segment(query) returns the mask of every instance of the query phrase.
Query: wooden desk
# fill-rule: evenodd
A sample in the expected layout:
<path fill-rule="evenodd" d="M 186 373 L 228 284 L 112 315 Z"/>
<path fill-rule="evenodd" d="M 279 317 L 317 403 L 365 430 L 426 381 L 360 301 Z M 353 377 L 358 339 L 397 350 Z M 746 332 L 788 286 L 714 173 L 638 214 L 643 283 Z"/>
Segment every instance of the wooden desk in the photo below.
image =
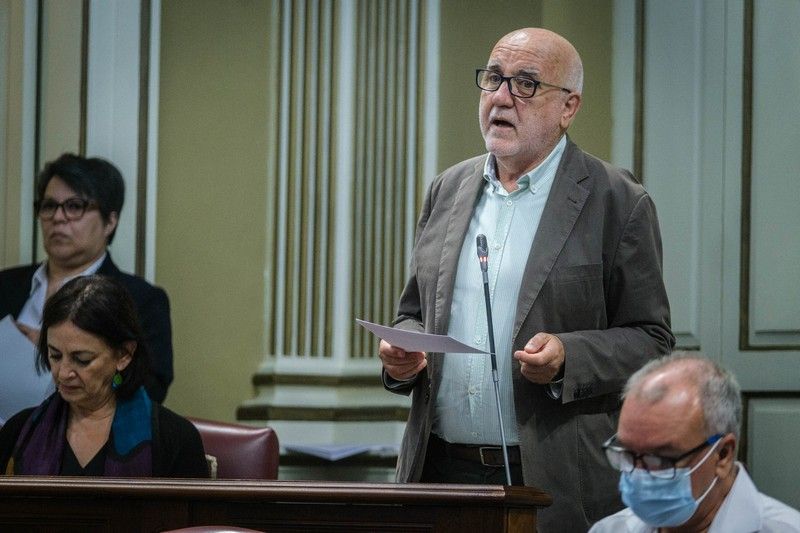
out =
<path fill-rule="evenodd" d="M 272 532 L 324 531 L 371 532 L 535 532 L 536 508 L 551 505 L 551 496 L 534 488 L 479 485 L 384 484 L 300 481 L 181 480 L 44 477 L 0 477 L 0 531 L 51 532 L 55 531 L 108 532 L 153 532 L 195 525 L 222 525 L 245 527 Z"/>

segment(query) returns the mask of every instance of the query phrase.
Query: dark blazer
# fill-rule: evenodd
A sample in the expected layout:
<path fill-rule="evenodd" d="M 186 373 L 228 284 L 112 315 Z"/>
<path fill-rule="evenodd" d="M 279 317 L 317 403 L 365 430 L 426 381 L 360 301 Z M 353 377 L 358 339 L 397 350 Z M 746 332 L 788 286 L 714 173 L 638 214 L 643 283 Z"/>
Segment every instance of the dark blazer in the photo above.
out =
<path fill-rule="evenodd" d="M 513 385 L 525 483 L 551 492 L 555 503 L 539 513 L 539 532 L 586 531 L 591 523 L 622 508 L 617 489 L 619 474 L 609 467 L 600 444 L 616 432 L 621 390 L 629 375 L 655 356 L 669 353 L 675 342 L 670 329 L 669 306 L 663 281 L 661 239 L 654 205 L 647 192 L 626 172 L 590 156 L 569 140 L 557 172 L 525 269 L 518 300 L 507 304 L 517 307 L 512 347 L 518 351 L 538 332 L 556 333 L 565 347 L 563 394 L 557 401 L 547 395 L 547 387 L 532 383 L 523 377 L 515 359 Z M 446 335 L 459 256 L 475 204 L 483 189 L 484 155 L 457 164 L 439 175 L 430 186 L 418 223 L 410 277 L 399 302 L 395 327 Z M 409 383 L 396 384 L 384 374 L 384 382 L 391 391 L 412 395 L 412 406 L 402 444 L 397 470 L 398 481 L 420 480 L 432 421 L 432 412 L 440 381 L 442 354 L 428 354 L 428 367 Z M 511 352 L 497 357 L 513 357 Z"/>
<path fill-rule="evenodd" d="M 145 386 L 151 399 L 160 403 L 164 401 L 169 386 L 173 379 L 173 357 L 170 314 L 168 297 L 163 289 L 156 287 L 139 277 L 121 272 L 108 254 L 96 273 L 111 277 L 123 285 L 130 293 L 134 301 L 140 322 L 142 326 L 146 344 L 151 357 L 151 372 Z M 16 320 L 30 294 L 32 278 L 39 264 L 0 270 L 0 319 L 10 313 Z"/>

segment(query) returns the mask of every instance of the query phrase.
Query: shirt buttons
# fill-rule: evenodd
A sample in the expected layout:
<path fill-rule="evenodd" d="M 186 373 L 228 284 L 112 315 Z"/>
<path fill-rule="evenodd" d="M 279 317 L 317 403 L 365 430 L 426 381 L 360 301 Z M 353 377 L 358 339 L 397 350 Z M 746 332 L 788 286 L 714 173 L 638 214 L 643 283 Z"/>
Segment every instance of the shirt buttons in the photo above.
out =
<path fill-rule="evenodd" d="M 507 206 L 511 206 L 513 205 L 513 201 L 511 200 L 507 200 L 506 203 Z"/>

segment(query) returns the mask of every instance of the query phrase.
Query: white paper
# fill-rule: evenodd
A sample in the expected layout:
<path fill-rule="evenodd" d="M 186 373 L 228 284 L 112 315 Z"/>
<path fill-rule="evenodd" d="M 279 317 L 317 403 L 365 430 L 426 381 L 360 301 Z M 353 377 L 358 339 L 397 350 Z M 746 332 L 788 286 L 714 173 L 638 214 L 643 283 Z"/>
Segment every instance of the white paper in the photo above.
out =
<path fill-rule="evenodd" d="M 415 351 L 441 353 L 489 353 L 483 350 L 465 344 L 449 336 L 415 332 L 394 328 L 356 319 L 357 323 L 388 343 L 407 351 Z"/>
<path fill-rule="evenodd" d="M 368 452 L 374 455 L 387 456 L 396 456 L 399 450 L 397 446 L 387 445 L 362 445 L 354 444 L 338 445 L 332 444 L 320 445 L 298 444 L 290 444 L 283 447 L 288 451 L 310 455 L 330 461 L 335 461 Z"/>
<path fill-rule="evenodd" d="M 12 317 L 9 315 L 0 320 L 0 420 L 6 420 L 21 410 L 38 405 L 50 394 L 55 390 L 50 373 L 38 374 L 35 367 L 36 353 L 36 347 L 17 327 Z"/>

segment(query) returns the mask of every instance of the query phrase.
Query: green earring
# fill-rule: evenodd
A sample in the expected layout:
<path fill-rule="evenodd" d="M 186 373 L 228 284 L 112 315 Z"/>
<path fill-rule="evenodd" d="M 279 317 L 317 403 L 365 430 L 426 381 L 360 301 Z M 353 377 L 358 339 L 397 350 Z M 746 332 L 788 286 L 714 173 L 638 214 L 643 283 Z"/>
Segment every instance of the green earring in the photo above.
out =
<path fill-rule="evenodd" d="M 121 374 L 118 370 L 114 375 L 112 379 L 112 383 L 111 385 L 113 390 L 117 390 L 122 383 L 123 379 Z"/>

